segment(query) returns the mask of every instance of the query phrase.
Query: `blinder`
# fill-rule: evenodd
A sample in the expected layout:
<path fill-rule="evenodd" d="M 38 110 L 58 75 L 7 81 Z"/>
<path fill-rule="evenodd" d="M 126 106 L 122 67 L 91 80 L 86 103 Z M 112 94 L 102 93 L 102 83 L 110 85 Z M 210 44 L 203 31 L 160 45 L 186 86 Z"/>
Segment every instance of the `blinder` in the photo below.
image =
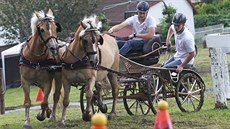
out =
<path fill-rule="evenodd" d="M 56 29 L 57 32 L 61 32 L 62 31 L 62 27 L 60 23 L 56 22 L 55 23 L 57 28 Z"/>

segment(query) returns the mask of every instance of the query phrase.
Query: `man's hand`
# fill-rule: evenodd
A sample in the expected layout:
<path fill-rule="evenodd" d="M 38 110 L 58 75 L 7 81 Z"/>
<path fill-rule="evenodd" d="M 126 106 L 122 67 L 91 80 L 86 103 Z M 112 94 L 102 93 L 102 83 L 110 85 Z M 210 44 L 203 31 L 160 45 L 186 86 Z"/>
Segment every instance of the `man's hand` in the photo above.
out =
<path fill-rule="evenodd" d="M 179 73 L 182 72 L 183 68 L 181 65 L 177 65 L 176 73 L 177 72 Z"/>
<path fill-rule="evenodd" d="M 114 33 L 113 28 L 110 28 L 108 31 L 108 33 L 113 33 L 113 31 Z"/>
<path fill-rule="evenodd" d="M 131 39 L 135 37 L 134 34 L 131 34 L 131 36 L 130 34 L 128 38 Z"/>

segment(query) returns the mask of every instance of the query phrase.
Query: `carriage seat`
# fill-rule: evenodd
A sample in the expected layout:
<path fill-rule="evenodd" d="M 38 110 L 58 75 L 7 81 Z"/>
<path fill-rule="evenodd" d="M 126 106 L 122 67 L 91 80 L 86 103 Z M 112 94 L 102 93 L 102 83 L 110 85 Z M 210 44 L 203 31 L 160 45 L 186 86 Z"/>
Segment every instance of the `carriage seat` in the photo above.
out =
<path fill-rule="evenodd" d="M 161 36 L 159 35 L 157 35 L 155 36 L 146 43 L 143 46 L 142 50 L 138 51 L 130 51 L 127 56 L 127 58 L 128 58 L 136 62 L 146 65 L 152 65 L 157 63 L 159 59 L 159 57 L 161 53 L 160 46 L 161 48 Z"/>

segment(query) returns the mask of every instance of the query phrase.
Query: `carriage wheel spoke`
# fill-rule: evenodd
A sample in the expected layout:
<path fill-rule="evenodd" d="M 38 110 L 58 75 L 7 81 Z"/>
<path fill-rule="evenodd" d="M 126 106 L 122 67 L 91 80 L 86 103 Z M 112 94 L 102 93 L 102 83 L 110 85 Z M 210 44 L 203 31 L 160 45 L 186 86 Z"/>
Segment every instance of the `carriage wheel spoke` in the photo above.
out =
<path fill-rule="evenodd" d="M 142 114 L 144 114 L 144 111 L 141 103 L 139 103 L 139 104 Z"/>
<path fill-rule="evenodd" d="M 135 104 L 136 103 L 138 102 L 136 101 L 134 101 L 129 107 L 130 110 Z"/>
<path fill-rule="evenodd" d="M 138 109 L 139 101 L 135 101 L 137 102 L 136 105 L 136 109 L 135 114 L 137 114 Z"/>
<path fill-rule="evenodd" d="M 193 98 L 189 98 L 189 99 L 191 102 L 193 106 L 194 111 L 196 108 L 194 103 L 192 99 Z"/>
<path fill-rule="evenodd" d="M 192 91 L 191 94 L 193 94 L 197 93 L 201 91 L 201 89 L 197 89 L 199 90 Z"/>

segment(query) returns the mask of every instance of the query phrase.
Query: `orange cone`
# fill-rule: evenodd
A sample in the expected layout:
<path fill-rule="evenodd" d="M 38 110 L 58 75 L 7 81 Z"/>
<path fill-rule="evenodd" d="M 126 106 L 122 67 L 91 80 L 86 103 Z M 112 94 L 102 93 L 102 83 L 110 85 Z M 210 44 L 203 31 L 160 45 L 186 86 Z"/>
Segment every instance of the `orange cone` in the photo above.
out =
<path fill-rule="evenodd" d="M 90 129 L 107 129 L 107 118 L 105 114 L 101 113 L 97 113 L 93 115 L 91 119 L 91 123 L 92 125 Z"/>
<path fill-rule="evenodd" d="M 43 93 L 41 88 L 39 88 L 37 94 L 36 98 L 36 102 L 40 102 L 43 101 L 43 96 L 44 98 Z"/>
<path fill-rule="evenodd" d="M 162 102 L 161 100 L 158 104 L 158 110 L 155 121 L 154 128 L 155 129 L 173 129 L 172 121 L 171 121 L 168 111 L 168 104 L 167 102 L 162 100 Z"/>

